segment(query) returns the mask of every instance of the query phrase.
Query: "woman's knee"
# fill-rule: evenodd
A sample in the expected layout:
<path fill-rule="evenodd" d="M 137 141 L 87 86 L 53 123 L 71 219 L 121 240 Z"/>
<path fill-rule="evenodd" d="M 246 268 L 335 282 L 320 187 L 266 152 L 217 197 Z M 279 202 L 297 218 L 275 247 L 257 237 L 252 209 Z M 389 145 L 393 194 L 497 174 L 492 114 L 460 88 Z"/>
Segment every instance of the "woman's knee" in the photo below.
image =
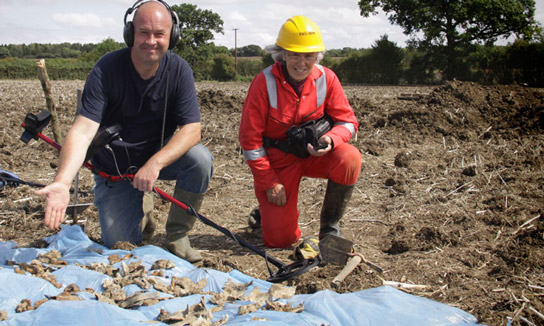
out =
<path fill-rule="evenodd" d="M 263 243 L 266 247 L 271 248 L 287 248 L 293 245 L 299 240 L 301 233 L 300 229 L 298 227 L 294 230 L 288 230 L 284 229 L 278 230 L 265 230 L 263 227 L 262 233 L 262 237 Z"/>
<path fill-rule="evenodd" d="M 329 178 L 336 182 L 340 184 L 350 185 L 356 183 L 362 166 L 362 159 L 361 154 L 358 149 L 354 146 L 350 144 L 346 143 L 342 147 L 337 149 L 334 153 L 337 161 L 334 167 L 330 173 Z"/>
<path fill-rule="evenodd" d="M 273 248 L 287 248 L 291 246 L 299 240 L 301 233 L 301 231 L 298 225 L 298 213 L 294 217 L 288 218 L 284 215 L 284 219 L 266 219 L 266 211 L 264 215 L 261 210 L 261 217 L 262 237 L 263 243 L 266 247 Z"/>

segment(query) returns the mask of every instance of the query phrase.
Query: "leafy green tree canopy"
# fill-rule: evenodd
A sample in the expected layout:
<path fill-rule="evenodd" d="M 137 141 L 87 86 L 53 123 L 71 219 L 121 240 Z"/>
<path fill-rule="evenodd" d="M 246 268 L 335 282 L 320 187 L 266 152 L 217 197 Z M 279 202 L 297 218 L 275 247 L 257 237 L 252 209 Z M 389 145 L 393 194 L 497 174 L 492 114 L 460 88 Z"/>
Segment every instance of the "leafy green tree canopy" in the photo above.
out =
<path fill-rule="evenodd" d="M 244 46 L 237 49 L 237 55 L 243 57 L 245 57 L 262 56 L 264 52 L 263 51 L 261 47 L 257 45 L 252 44 L 250 45 Z M 232 50 L 233 56 L 234 54 L 234 50 Z"/>
<path fill-rule="evenodd" d="M 10 57 L 10 52 L 8 48 L 3 46 L 0 46 L 0 58 L 5 58 Z"/>
<path fill-rule="evenodd" d="M 402 27 L 405 34 L 415 37 L 418 32 L 422 32 L 422 41 L 429 44 L 454 46 L 460 43 L 467 42 L 492 44 L 500 37 L 508 37 L 514 34 L 519 38 L 531 39 L 539 27 L 534 19 L 535 7 L 535 0 L 462 0 L 458 1 L 414 0 L 359 0 L 360 13 L 364 18 L 377 13 L 377 7 L 381 8 L 388 16 L 390 22 Z"/>
<path fill-rule="evenodd" d="M 380 39 L 375 42 L 369 55 L 372 69 L 372 74 L 374 78 L 373 82 L 381 84 L 398 84 L 401 74 L 401 62 L 403 58 L 402 49 L 396 45 L 396 43 L 389 41 L 387 35 L 382 35 Z"/>
<path fill-rule="evenodd" d="M 357 48 L 345 47 L 341 49 L 328 49 L 327 52 L 328 55 L 334 57 L 346 57 L 350 55 L 358 52 Z"/>
<path fill-rule="evenodd" d="M 194 67 L 198 60 L 210 58 L 213 54 L 214 50 L 212 41 L 214 37 L 213 32 L 218 33 L 223 33 L 223 21 L 219 15 L 210 10 L 202 10 L 191 4 L 183 3 L 180 5 L 175 5 L 170 8 L 178 14 L 180 21 L 180 39 L 176 45 L 175 52 L 179 54 Z"/>
<path fill-rule="evenodd" d="M 94 49 L 87 53 L 84 54 L 79 58 L 83 61 L 87 61 L 96 62 L 105 54 L 122 48 L 125 46 L 124 43 L 120 43 L 111 38 L 107 38 L 99 43 Z"/>
<path fill-rule="evenodd" d="M 364 17 L 377 13 L 377 8 L 381 8 L 388 16 L 390 22 L 402 27 L 405 34 L 412 37 L 412 43 L 425 47 L 437 47 L 436 55 L 443 57 L 445 78 L 454 78 L 463 59 L 463 51 L 467 50 L 471 44 L 482 44 L 491 45 L 500 37 L 507 37 L 514 35 L 519 38 L 531 39 L 540 29 L 534 19 L 535 5 L 535 0 L 399 0 L 359 0 L 360 14 Z"/>

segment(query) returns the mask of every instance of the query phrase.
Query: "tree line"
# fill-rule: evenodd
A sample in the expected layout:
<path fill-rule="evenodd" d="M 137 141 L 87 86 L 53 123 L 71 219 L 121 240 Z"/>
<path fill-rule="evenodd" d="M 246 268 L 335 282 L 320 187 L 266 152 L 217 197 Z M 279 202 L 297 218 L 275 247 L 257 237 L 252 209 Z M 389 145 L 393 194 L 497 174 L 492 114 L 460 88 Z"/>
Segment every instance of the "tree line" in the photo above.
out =
<path fill-rule="evenodd" d="M 345 48 L 328 50 L 322 64 L 334 70 L 343 83 L 380 84 L 435 84 L 452 79 L 471 81 L 487 84 L 498 84 L 523 83 L 533 86 L 544 87 L 544 39 L 541 26 L 534 21 L 534 0 L 435 1 L 431 0 L 359 0 L 361 16 L 367 17 L 380 8 L 387 14 L 391 23 L 399 25 L 411 39 L 403 49 L 383 35 L 368 49 Z M 248 45 L 233 50 L 213 44 L 213 33 L 223 33 L 223 21 L 219 15 L 210 10 L 203 10 L 192 4 L 182 4 L 171 7 L 182 18 L 180 26 L 181 36 L 174 50 L 192 66 L 196 81 L 207 80 L 229 81 L 234 80 L 250 80 L 265 67 L 272 63 L 272 59 L 258 45 Z M 100 57 L 104 54 L 126 46 L 109 38 L 97 44 L 62 43 L 58 44 L 0 45 L 0 78 L 36 78 L 35 59 L 45 58 L 50 79 L 84 79 Z M 515 41 L 503 46 L 494 45 L 498 38 L 514 36 Z"/>

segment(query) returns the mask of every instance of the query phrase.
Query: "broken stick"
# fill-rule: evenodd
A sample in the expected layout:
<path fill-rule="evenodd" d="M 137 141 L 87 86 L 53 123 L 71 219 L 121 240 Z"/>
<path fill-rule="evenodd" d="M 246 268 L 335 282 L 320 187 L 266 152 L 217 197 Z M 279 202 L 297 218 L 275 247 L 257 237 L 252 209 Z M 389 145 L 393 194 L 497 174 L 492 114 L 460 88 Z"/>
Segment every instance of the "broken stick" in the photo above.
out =
<path fill-rule="evenodd" d="M 52 127 L 53 135 L 53 139 L 58 143 L 62 143 L 62 137 L 60 129 L 59 120 L 56 109 L 51 90 L 52 88 L 51 83 L 48 76 L 44 59 L 40 59 L 37 63 L 38 70 L 38 74 L 42 87 L 45 96 L 47 109 L 51 112 Z"/>

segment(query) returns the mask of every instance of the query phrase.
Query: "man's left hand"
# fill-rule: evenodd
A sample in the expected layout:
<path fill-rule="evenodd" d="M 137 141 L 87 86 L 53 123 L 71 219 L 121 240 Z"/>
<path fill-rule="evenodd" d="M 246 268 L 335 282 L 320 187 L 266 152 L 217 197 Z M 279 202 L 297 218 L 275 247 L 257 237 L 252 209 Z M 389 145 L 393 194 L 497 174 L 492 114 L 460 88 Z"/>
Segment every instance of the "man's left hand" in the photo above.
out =
<path fill-rule="evenodd" d="M 150 164 L 146 164 L 141 168 L 137 171 L 132 182 L 133 187 L 137 189 L 145 192 L 149 192 L 153 191 L 154 183 L 157 179 L 159 175 L 160 169 L 155 169 Z"/>

